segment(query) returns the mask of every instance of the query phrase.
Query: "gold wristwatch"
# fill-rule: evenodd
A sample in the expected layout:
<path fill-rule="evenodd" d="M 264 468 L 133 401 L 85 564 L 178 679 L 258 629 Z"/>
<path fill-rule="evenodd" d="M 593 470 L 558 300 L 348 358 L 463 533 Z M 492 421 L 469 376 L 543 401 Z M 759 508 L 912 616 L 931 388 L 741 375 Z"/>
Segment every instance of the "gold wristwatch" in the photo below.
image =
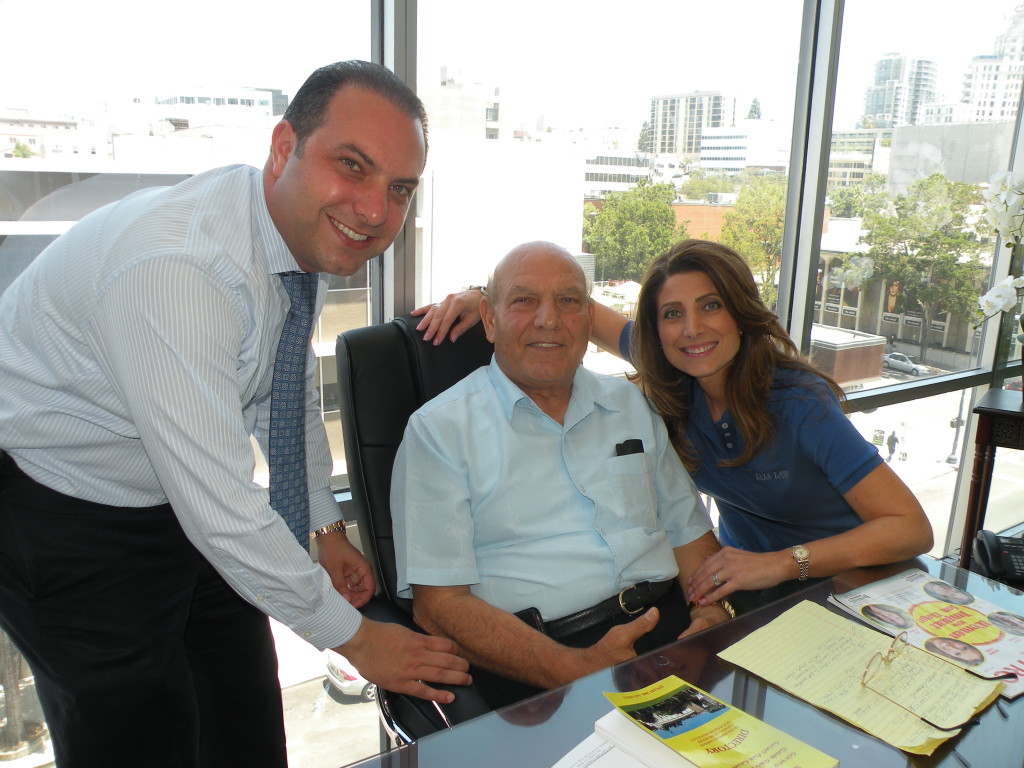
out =
<path fill-rule="evenodd" d="M 810 554 L 807 548 L 803 545 L 797 545 L 792 548 L 792 556 L 798 565 L 799 569 L 799 574 L 798 579 L 801 581 L 807 580 L 809 576 L 809 568 Z"/>
<path fill-rule="evenodd" d="M 345 521 L 343 519 L 311 532 L 309 535 L 311 541 L 315 540 L 317 537 L 340 530 L 342 533 L 346 533 L 347 529 Z"/>

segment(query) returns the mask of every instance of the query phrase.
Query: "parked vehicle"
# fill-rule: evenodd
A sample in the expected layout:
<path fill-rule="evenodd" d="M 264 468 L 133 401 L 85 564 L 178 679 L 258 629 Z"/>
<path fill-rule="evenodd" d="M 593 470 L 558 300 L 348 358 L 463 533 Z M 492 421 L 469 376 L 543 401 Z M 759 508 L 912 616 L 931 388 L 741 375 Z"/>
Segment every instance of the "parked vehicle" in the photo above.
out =
<path fill-rule="evenodd" d="M 376 685 L 364 679 L 346 658 L 328 648 L 325 652 L 327 678 L 334 689 L 344 695 L 360 697 L 363 701 L 372 701 L 376 699 L 377 692 Z"/>
<path fill-rule="evenodd" d="M 895 370 L 909 373 L 915 376 L 925 375 L 930 371 L 927 367 L 918 363 L 906 355 L 898 352 L 885 354 L 883 357 L 883 367 L 887 369 Z"/>

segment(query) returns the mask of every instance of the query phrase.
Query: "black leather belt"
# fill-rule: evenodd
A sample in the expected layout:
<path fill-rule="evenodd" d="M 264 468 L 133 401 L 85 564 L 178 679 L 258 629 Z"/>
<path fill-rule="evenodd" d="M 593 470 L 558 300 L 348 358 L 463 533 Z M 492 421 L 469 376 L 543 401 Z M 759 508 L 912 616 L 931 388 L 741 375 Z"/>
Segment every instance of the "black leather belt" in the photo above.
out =
<path fill-rule="evenodd" d="M 605 622 L 625 616 L 635 616 L 645 611 L 668 592 L 675 580 L 671 579 L 665 581 L 653 583 L 645 581 L 623 589 L 617 594 L 591 607 L 565 617 L 545 622 L 543 632 L 556 640 L 599 625 Z"/>

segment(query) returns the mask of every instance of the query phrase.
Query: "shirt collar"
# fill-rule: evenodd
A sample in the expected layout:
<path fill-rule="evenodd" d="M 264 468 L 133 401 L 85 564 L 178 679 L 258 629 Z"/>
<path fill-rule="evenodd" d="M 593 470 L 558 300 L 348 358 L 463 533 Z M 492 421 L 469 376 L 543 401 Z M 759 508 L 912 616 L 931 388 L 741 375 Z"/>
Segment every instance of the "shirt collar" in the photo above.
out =
<path fill-rule="evenodd" d="M 610 412 L 615 412 L 619 410 L 614 401 L 599 384 L 599 379 L 581 364 L 577 369 L 574 378 L 572 392 L 564 423 L 567 429 L 598 407 Z M 499 403 L 507 419 L 511 421 L 516 405 L 524 401 L 530 407 L 540 412 L 536 405 L 501 369 L 493 355 L 488 370 L 488 375 L 497 394 Z"/>
<path fill-rule="evenodd" d="M 274 224 L 269 212 L 265 196 L 264 179 L 265 170 L 252 175 L 253 190 L 252 199 L 253 243 L 257 259 L 264 263 L 268 274 L 275 274 L 284 272 L 301 271 L 294 257 Z"/>

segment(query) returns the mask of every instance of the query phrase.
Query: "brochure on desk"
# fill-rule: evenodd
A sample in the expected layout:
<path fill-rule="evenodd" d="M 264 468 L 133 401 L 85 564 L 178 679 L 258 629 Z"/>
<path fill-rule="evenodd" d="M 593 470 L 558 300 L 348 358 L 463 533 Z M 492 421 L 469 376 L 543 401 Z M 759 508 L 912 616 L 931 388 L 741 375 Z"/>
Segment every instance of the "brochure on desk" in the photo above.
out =
<path fill-rule="evenodd" d="M 842 594 L 832 594 L 829 601 L 872 626 L 894 636 L 905 630 L 910 644 L 984 677 L 995 678 L 1005 675 L 1017 676 L 1003 679 L 1006 685 L 1001 695 L 1010 700 L 1024 694 L 1024 617 L 989 602 L 918 569 L 910 569 L 897 575 Z"/>
<path fill-rule="evenodd" d="M 604 693 L 616 709 L 596 722 L 595 732 L 650 768 L 665 768 L 669 766 L 696 766 L 700 768 L 733 768 L 737 766 L 759 766 L 763 768 L 836 768 L 838 761 L 675 676 L 671 676 L 637 691 Z"/>

